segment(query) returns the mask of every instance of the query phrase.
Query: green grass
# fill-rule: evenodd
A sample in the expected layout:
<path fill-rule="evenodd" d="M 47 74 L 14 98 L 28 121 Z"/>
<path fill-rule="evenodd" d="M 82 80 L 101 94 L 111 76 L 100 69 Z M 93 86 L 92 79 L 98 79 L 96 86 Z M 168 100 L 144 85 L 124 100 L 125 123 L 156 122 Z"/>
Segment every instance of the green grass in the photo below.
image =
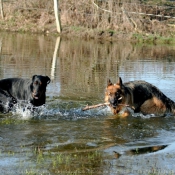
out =
<path fill-rule="evenodd" d="M 69 175 L 69 174 L 73 175 L 80 174 L 93 174 L 98 166 L 100 168 L 103 163 L 102 154 L 98 151 L 89 152 L 77 153 L 54 153 L 39 151 L 41 152 L 35 152 L 36 156 L 36 169 L 30 168 L 26 170 L 26 175 L 30 175 L 37 174 L 38 169 L 42 169 L 42 167 L 46 167 L 44 168 L 50 170 L 48 171 L 54 174 L 64 174 Z"/>
<path fill-rule="evenodd" d="M 145 34 L 147 35 L 143 34 L 139 34 L 135 33 L 132 38 L 137 41 L 142 43 L 155 44 L 174 44 L 175 42 L 175 38 L 173 37 L 169 37 L 171 36 L 167 37 L 158 35 L 154 34 L 156 35 L 152 34 Z"/>

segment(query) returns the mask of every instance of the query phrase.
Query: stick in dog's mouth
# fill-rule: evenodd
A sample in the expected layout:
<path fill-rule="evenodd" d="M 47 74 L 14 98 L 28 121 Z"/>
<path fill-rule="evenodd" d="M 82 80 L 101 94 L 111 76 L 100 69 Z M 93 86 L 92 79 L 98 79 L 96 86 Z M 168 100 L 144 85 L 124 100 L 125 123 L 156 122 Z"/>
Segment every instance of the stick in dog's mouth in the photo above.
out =
<path fill-rule="evenodd" d="M 86 107 L 81 110 L 84 111 L 96 108 L 110 105 L 110 104 L 108 101 L 107 103 L 103 103 L 95 105 L 90 105 L 92 106 L 87 105 Z M 125 104 L 119 104 L 117 105 L 122 105 L 126 107 L 129 107 L 134 110 L 136 109 L 132 106 Z M 122 97 L 118 98 L 121 99 L 122 99 Z"/>
<path fill-rule="evenodd" d="M 102 104 L 92 105 L 91 106 L 87 105 L 84 109 L 83 107 L 82 111 L 86 111 L 87 110 L 96 108 L 104 106 L 110 105 L 110 103 L 100 103 Z"/>

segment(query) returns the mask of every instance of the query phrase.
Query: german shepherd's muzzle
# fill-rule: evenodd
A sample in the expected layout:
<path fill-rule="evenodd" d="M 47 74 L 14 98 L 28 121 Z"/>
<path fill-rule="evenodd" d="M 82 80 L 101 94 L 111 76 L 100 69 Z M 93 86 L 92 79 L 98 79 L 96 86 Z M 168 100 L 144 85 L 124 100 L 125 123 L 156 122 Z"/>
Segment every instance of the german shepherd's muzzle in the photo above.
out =
<path fill-rule="evenodd" d="M 129 112 L 127 110 L 126 106 L 131 108 L 136 112 L 140 112 L 144 114 L 150 114 L 163 115 L 167 113 L 170 113 L 175 114 L 175 103 L 165 95 L 156 87 L 151 84 L 144 81 L 131 81 L 126 83 L 122 83 L 122 80 L 119 76 L 117 83 L 115 84 L 112 83 L 111 80 L 108 80 L 105 95 L 105 102 L 108 103 L 113 113 L 113 114 L 117 114 L 125 108 L 125 115 L 128 114 L 129 116 Z"/>

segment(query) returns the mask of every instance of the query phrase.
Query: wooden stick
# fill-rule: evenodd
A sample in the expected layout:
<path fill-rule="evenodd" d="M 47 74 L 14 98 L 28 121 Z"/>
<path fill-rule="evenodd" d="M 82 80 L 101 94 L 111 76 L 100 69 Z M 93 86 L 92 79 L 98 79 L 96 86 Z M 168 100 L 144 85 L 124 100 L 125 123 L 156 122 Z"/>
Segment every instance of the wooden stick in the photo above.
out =
<path fill-rule="evenodd" d="M 81 110 L 84 111 L 91 109 L 100 107 L 109 105 L 111 103 L 103 103 L 95 105 L 88 106 L 88 105 L 84 108 Z"/>
<path fill-rule="evenodd" d="M 103 103 L 95 105 L 88 106 L 88 104 L 84 109 L 83 107 L 82 111 L 86 111 L 87 110 L 96 108 L 109 105 L 111 103 Z M 126 107 L 129 107 L 134 110 L 136 109 L 132 106 L 131 106 L 124 104 L 119 104 L 117 105 L 122 105 Z"/>

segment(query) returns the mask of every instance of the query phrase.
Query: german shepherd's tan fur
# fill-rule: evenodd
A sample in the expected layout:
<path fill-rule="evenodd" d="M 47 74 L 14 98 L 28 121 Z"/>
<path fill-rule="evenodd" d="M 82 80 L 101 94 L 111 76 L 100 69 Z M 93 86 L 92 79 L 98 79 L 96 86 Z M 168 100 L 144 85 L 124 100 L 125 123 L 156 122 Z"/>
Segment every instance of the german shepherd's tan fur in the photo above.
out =
<path fill-rule="evenodd" d="M 146 114 L 165 115 L 167 113 L 175 114 L 175 105 L 174 101 L 173 101 L 161 92 L 158 88 L 151 84 L 147 82 L 143 81 L 131 81 L 126 83 L 122 83 L 122 80 L 119 76 L 117 83 L 113 84 L 109 79 L 105 94 L 105 102 L 109 103 L 109 105 L 114 115 L 119 113 L 125 108 L 123 115 L 124 117 L 130 115 L 130 113 L 127 109 L 126 106 L 130 106 L 134 111 L 135 112 L 140 112 L 144 114 Z"/>

